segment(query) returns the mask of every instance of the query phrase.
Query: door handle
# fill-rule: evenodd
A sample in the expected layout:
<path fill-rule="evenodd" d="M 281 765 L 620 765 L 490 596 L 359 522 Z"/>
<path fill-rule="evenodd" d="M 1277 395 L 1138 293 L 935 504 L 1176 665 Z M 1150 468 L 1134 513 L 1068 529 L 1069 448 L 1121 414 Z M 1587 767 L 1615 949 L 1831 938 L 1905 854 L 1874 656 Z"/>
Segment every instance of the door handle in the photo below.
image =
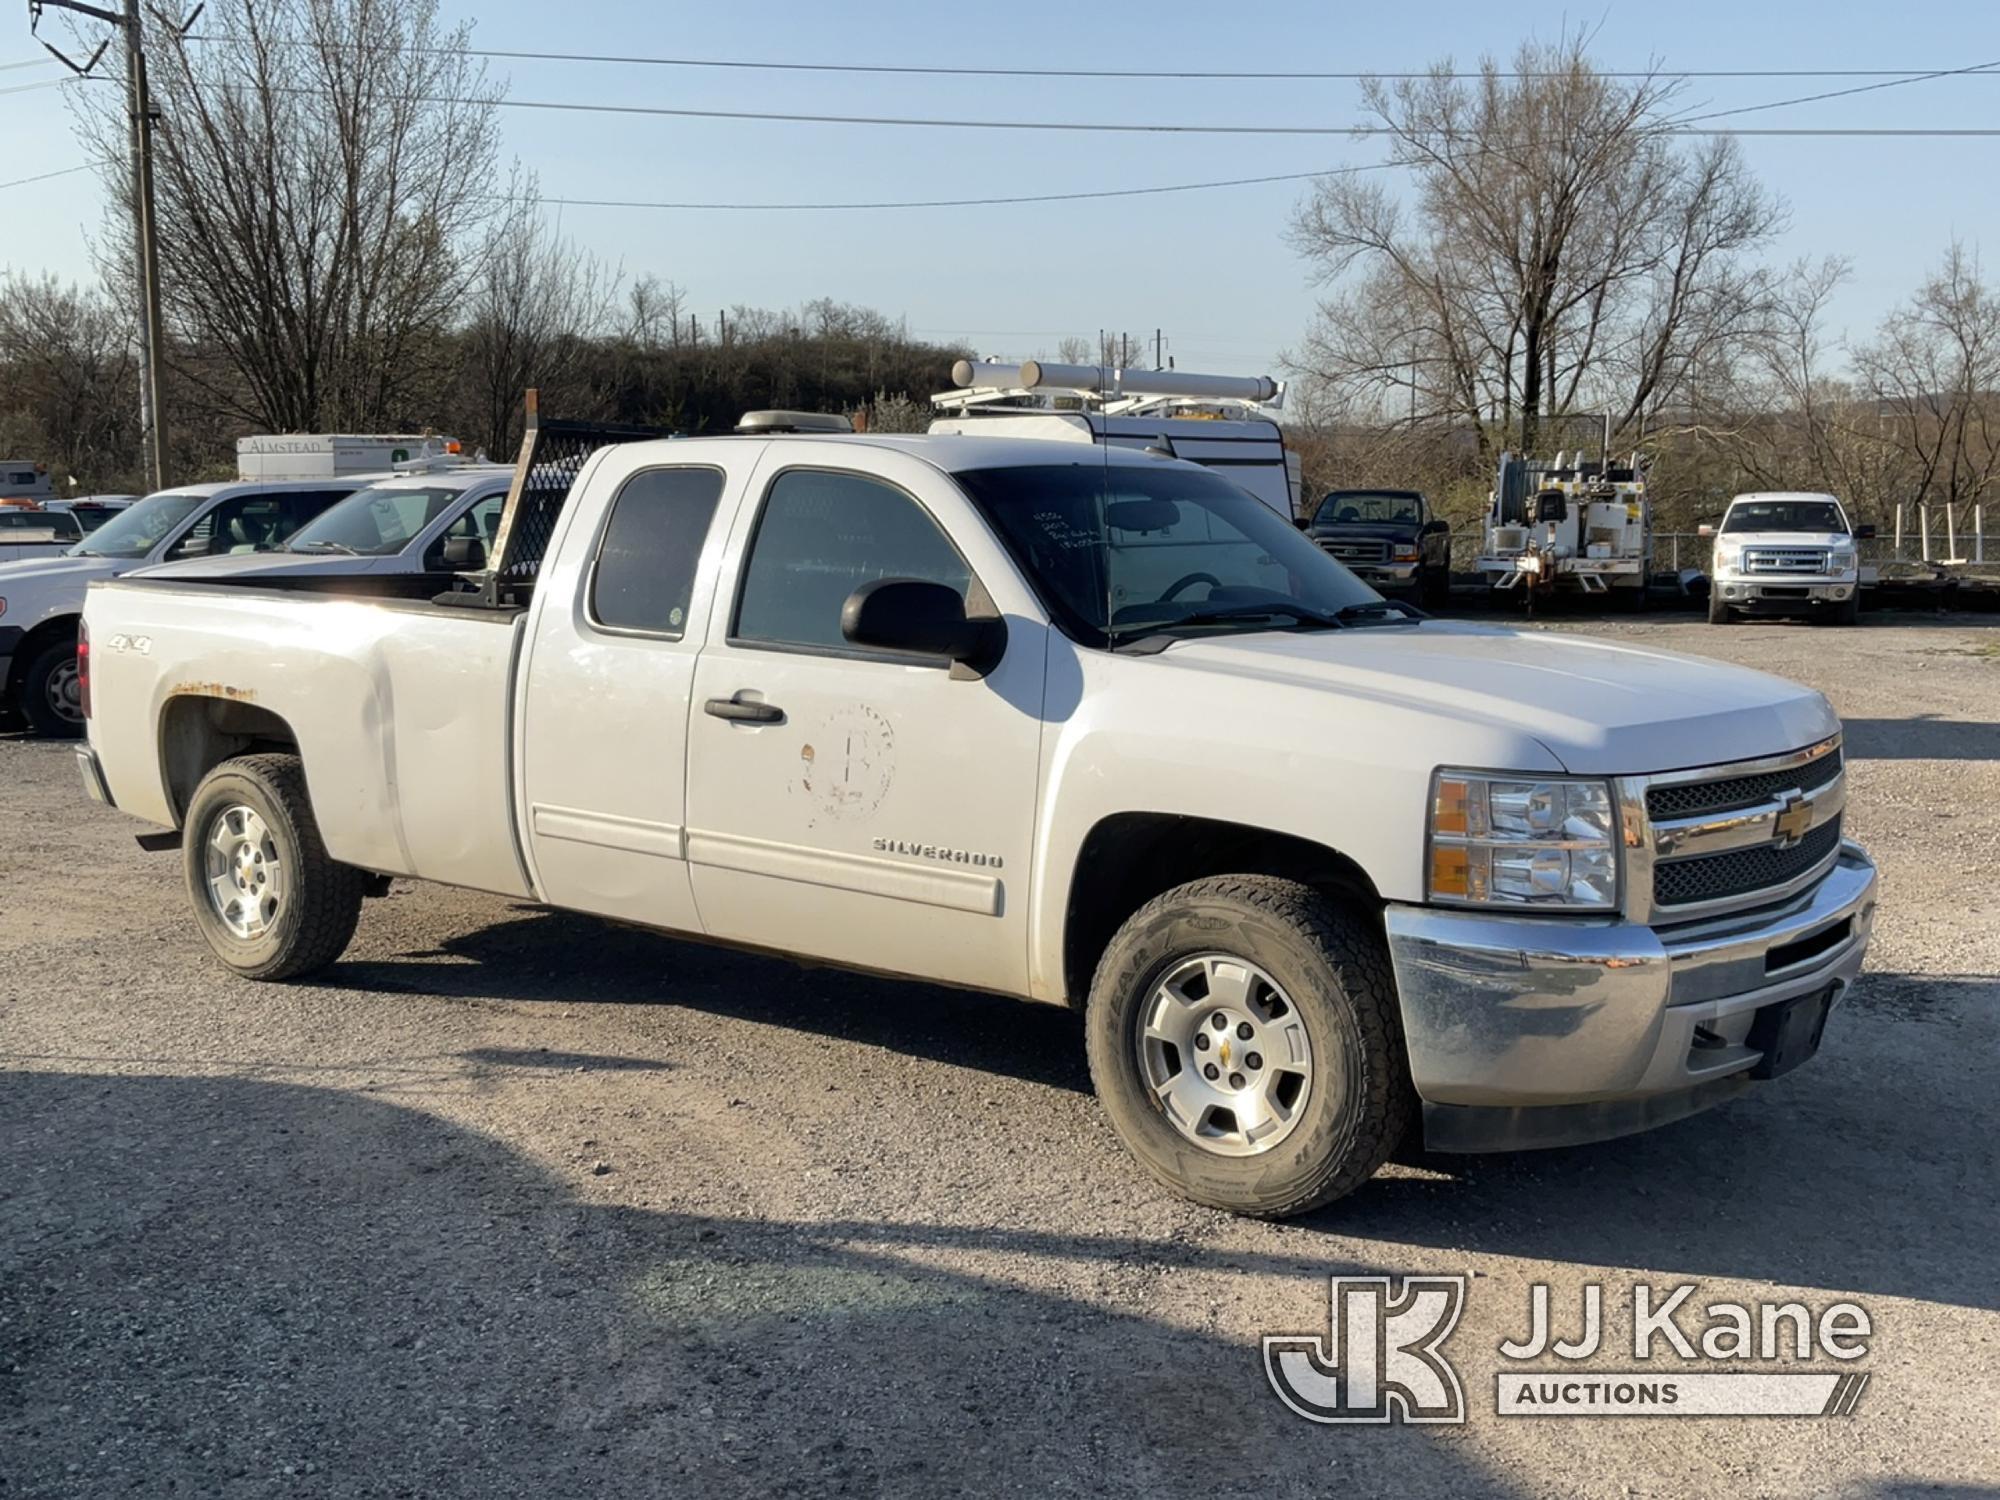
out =
<path fill-rule="evenodd" d="M 760 701 L 747 701 L 737 697 L 725 698 L 711 698 L 705 702 L 704 709 L 707 714 L 727 721 L 750 723 L 782 723 L 785 718 L 783 711 L 774 705 Z"/>

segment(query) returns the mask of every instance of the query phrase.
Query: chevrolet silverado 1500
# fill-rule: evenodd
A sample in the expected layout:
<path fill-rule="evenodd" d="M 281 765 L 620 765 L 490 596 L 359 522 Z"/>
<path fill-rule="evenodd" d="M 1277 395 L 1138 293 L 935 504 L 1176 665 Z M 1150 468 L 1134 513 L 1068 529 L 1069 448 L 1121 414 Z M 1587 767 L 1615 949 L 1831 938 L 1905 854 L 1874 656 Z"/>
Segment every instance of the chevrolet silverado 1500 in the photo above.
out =
<path fill-rule="evenodd" d="M 1875 868 L 1845 833 L 1841 726 L 1820 695 L 1766 675 L 1607 642 L 1441 622 L 1381 599 L 1276 513 L 1214 472 L 1156 455 L 981 435 L 724 437 L 602 446 L 560 484 L 533 428 L 488 569 L 458 594 L 426 600 L 392 577 L 299 591 L 280 575 L 98 582 L 85 607 L 86 788 L 159 830 L 141 841 L 181 849 L 195 925 L 224 965 L 254 979 L 303 975 L 337 960 L 385 876 L 421 877 L 729 943 L 1076 1007 L 1103 1107 L 1139 1163 L 1196 1201 L 1263 1216 L 1294 1213 L 1346 1193 L 1375 1172 L 1418 1114 L 1432 1147 L 1475 1152 L 1603 1138 L 1666 1122 L 1735 1095 L 1804 1061 L 1861 965 L 1875 907 Z"/>

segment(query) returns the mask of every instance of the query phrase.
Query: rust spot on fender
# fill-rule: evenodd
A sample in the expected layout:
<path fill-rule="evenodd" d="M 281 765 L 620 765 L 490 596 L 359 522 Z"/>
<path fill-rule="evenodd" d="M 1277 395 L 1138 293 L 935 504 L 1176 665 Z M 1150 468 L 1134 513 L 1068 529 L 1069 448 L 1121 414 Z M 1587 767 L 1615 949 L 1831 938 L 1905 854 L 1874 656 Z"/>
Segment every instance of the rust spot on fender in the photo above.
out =
<path fill-rule="evenodd" d="M 167 692 L 167 697 L 186 696 L 200 696 L 252 702 L 256 696 L 255 690 L 237 687 L 219 682 L 191 682 L 172 685 Z"/>

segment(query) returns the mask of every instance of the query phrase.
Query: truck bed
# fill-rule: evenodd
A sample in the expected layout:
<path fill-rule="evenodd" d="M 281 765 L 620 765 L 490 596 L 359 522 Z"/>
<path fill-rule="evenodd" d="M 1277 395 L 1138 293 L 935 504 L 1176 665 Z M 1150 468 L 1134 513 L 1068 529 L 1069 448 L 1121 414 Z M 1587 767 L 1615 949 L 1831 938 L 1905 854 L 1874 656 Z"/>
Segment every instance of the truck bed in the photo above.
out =
<path fill-rule="evenodd" d="M 85 611 L 94 699 L 92 734 L 112 797 L 123 810 L 163 826 L 179 827 L 192 786 L 175 767 L 192 763 L 219 737 L 239 746 L 288 740 L 298 746 L 325 844 L 336 859 L 376 872 L 407 874 L 514 895 L 530 894 L 514 839 L 511 692 L 524 626 L 519 608 L 462 607 L 403 595 L 415 584 L 434 592 L 436 579 L 387 576 L 314 579 L 255 577 L 223 581 L 133 577 L 93 585 Z"/>

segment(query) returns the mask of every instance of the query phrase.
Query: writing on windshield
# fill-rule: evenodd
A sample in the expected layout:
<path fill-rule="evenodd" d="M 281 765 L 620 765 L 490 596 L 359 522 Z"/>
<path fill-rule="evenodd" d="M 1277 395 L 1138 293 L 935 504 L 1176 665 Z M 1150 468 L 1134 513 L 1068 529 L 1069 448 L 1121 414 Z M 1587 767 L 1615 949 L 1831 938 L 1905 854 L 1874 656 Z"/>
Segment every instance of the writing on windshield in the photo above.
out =
<path fill-rule="evenodd" d="M 1065 632 L 1086 645 L 1104 645 L 1185 622 L 1216 630 L 1277 628 L 1378 601 L 1379 596 L 1261 501 L 1211 472 L 1183 466 L 1082 463 L 962 471 L 955 476 L 989 520 Z"/>

